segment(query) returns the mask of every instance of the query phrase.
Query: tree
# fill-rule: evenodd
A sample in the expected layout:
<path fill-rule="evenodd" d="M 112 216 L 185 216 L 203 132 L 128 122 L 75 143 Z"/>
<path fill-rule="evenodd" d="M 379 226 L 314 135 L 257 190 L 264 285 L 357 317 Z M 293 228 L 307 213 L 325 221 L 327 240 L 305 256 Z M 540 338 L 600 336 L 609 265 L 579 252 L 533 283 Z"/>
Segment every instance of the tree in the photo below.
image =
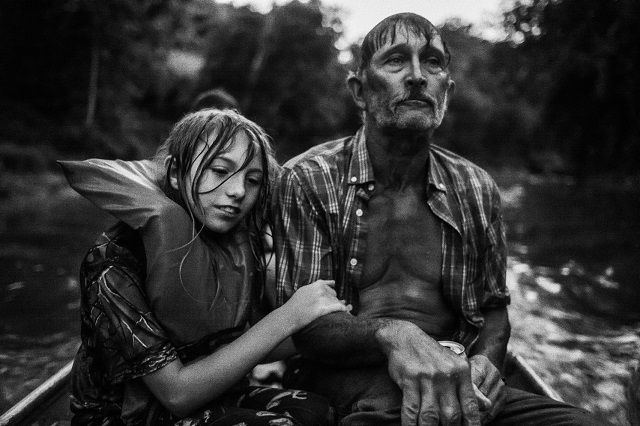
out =
<path fill-rule="evenodd" d="M 201 88 L 224 87 L 241 101 L 243 113 L 258 122 L 274 137 L 281 158 L 287 158 L 317 143 L 350 131 L 357 125 L 357 114 L 346 89 L 347 66 L 338 61 L 338 50 L 335 46 L 341 29 L 336 10 L 323 8 L 318 0 L 306 4 L 295 1 L 282 6 L 276 6 L 265 16 L 245 8 L 235 9 L 225 21 L 221 22 L 211 35 L 206 64 L 201 75 Z"/>
<path fill-rule="evenodd" d="M 527 93 L 530 98 L 537 97 L 543 105 L 544 134 L 550 139 L 557 150 L 571 157 L 575 163 L 579 175 L 604 171 L 640 172 L 640 50 L 640 3 L 636 0 L 532 0 L 526 3 L 516 1 L 512 9 L 505 13 L 505 27 L 511 36 L 511 41 L 522 56 L 521 64 L 529 78 L 529 85 L 538 91 Z"/>
<path fill-rule="evenodd" d="M 37 0 L 26 2 L 15 0 L 0 1 L 0 95 L 3 99 L 27 101 L 36 109 L 58 118 L 72 112 L 86 89 L 86 78 L 88 74 L 90 37 L 90 14 L 85 10 L 81 10 L 71 3 L 48 0 Z"/>
<path fill-rule="evenodd" d="M 37 117 L 48 120 L 47 129 L 34 129 L 21 135 L 9 135 L 11 139 L 24 139 L 34 144 L 49 145 L 63 152 L 86 151 L 108 156 L 132 157 L 149 151 L 141 148 L 148 142 L 140 126 L 148 118 L 136 105 L 163 70 L 171 28 L 164 23 L 171 22 L 166 17 L 179 12 L 183 5 L 180 1 L 151 0 L 35 0 L 31 2 L 10 0 L 0 3 L 0 57 L 4 63 L 0 66 L 0 94 L 10 112 L 17 104 L 25 106 L 22 116 L 12 118 L 27 123 Z"/>

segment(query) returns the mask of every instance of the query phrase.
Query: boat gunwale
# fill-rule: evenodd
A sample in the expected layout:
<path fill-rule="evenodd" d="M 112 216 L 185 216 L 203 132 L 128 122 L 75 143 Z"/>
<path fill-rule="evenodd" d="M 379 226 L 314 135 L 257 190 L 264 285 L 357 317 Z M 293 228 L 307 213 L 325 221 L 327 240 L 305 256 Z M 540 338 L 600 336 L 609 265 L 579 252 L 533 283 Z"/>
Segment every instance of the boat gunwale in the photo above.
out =
<path fill-rule="evenodd" d="M 0 416 L 0 426 L 21 426 L 28 420 L 36 417 L 57 401 L 63 395 L 59 395 L 70 382 L 72 371 L 73 361 L 70 361 L 57 372 Z M 513 371 L 517 371 L 524 379 L 532 392 L 551 398 L 560 402 L 565 402 L 562 398 L 551 386 L 547 384 L 523 357 L 512 350 L 508 350 L 505 364 Z M 509 371 L 506 376 L 509 377 Z"/>

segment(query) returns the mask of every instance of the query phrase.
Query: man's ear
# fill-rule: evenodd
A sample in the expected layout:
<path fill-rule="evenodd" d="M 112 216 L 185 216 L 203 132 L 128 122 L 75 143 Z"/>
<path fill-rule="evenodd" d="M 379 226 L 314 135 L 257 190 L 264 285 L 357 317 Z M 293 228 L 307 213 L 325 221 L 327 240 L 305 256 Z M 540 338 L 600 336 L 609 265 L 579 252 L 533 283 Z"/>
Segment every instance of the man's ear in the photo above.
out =
<path fill-rule="evenodd" d="M 366 104 L 363 95 L 363 89 L 364 85 L 363 81 L 363 77 L 351 71 L 347 79 L 347 84 L 352 97 L 358 108 L 364 111 Z"/>
<path fill-rule="evenodd" d="M 447 102 L 447 108 L 455 91 L 455 82 L 451 79 L 449 79 L 449 83 L 447 89 L 447 98 L 446 96 Z"/>
<path fill-rule="evenodd" d="M 176 163 L 171 155 L 170 155 L 165 158 L 165 164 L 169 164 L 168 175 L 169 173 L 169 180 L 170 184 L 173 189 L 178 190 L 178 186 L 177 169 Z"/>

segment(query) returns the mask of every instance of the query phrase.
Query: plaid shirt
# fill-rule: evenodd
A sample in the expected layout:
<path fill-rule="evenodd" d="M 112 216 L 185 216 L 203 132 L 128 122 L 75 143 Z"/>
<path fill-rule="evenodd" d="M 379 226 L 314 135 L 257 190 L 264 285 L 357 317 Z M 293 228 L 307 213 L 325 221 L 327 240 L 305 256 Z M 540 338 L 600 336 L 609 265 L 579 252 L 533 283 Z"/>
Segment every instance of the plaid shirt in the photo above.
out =
<path fill-rule="evenodd" d="M 362 275 L 368 229 L 367 217 L 368 202 L 375 187 L 375 180 L 366 145 L 363 128 L 355 136 L 322 144 L 287 162 L 278 178 L 274 200 L 277 265 L 277 289 L 279 305 L 288 299 L 298 287 L 322 279 L 335 279 L 338 297 L 352 303 L 357 313 L 357 289 Z M 444 295 L 460 318 L 460 328 L 451 338 L 471 348 L 484 322 L 481 310 L 509 304 L 509 294 L 505 284 L 506 263 L 506 244 L 500 209 L 500 198 L 497 186 L 488 173 L 466 160 L 444 149 L 431 145 L 426 196 L 433 213 L 443 221 L 443 245 L 442 283 Z"/>

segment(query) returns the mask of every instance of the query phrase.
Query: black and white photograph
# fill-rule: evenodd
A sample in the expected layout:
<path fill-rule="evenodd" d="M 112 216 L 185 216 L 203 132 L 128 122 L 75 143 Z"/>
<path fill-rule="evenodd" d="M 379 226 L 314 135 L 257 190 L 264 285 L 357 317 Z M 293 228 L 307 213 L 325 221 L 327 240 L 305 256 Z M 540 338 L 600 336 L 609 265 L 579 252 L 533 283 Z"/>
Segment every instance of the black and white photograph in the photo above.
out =
<path fill-rule="evenodd" d="M 0 5 L 0 426 L 170 425 L 181 426 L 521 426 L 640 426 L 640 4 L 639 0 L 1 0 Z"/>

